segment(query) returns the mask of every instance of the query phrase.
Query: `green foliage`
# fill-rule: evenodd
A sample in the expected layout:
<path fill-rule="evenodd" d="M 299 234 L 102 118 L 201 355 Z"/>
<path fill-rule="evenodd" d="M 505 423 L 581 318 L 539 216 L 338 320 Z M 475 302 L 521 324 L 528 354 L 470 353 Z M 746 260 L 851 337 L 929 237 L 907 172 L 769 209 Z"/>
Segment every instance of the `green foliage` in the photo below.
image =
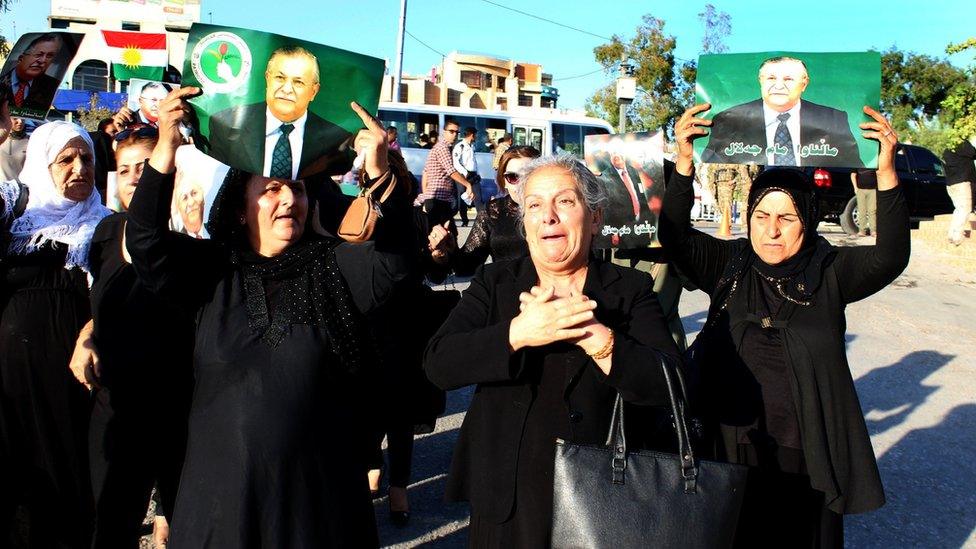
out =
<path fill-rule="evenodd" d="M 953 87 L 966 80 L 965 72 L 951 65 L 947 60 L 909 52 L 903 52 L 894 47 L 882 53 L 882 73 L 881 108 L 891 119 L 893 127 L 901 136 L 916 138 L 915 132 L 930 125 L 934 117 L 938 116 L 942 110 L 942 104 Z"/>
<path fill-rule="evenodd" d="M 966 79 L 962 82 L 957 83 L 949 92 L 942 104 L 944 118 L 949 126 L 946 139 L 947 146 L 952 147 L 976 135 L 976 69 L 970 68 Z M 961 43 L 948 45 L 946 52 L 952 54 L 970 50 L 976 50 L 976 36 Z"/>
<path fill-rule="evenodd" d="M 626 56 L 635 69 L 634 75 L 637 85 L 637 95 L 626 113 L 628 131 L 654 131 L 663 128 L 671 135 L 673 123 L 693 100 L 696 71 L 695 62 L 689 61 L 679 64 L 674 57 L 676 38 L 665 32 L 665 21 L 646 13 L 630 39 L 615 34 L 610 42 L 596 47 L 593 52 L 596 60 L 608 75 L 616 74 L 619 70 L 622 56 Z M 707 4 L 698 17 L 706 28 L 701 51 L 708 52 L 725 52 L 724 38 L 732 31 L 728 13 L 718 11 L 712 4 Z M 619 111 L 614 80 L 596 91 L 585 104 L 588 115 L 602 118 L 617 127 L 619 121 Z"/>
<path fill-rule="evenodd" d="M 97 96 L 94 92 L 90 97 L 88 106 L 77 109 L 75 116 L 75 122 L 90 131 L 95 131 L 98 127 L 98 123 L 103 119 L 111 117 L 114 113 L 109 108 L 99 105 Z"/>

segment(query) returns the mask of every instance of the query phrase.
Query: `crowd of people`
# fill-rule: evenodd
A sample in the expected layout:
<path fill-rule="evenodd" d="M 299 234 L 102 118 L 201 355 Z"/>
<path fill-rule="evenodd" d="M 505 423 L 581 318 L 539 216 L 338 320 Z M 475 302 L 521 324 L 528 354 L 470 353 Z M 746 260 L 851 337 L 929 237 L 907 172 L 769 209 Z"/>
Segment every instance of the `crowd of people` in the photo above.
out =
<path fill-rule="evenodd" d="M 659 228 L 666 254 L 611 257 L 591 245 L 606 212 L 607 190 L 577 157 L 550 155 L 501 137 L 496 152 L 498 196 L 481 196 L 472 144 L 478 131 L 445 121 L 418 183 L 399 153 L 398 136 L 353 102 L 363 127 L 352 139 L 358 160 L 357 184 L 391 189 L 372 239 L 358 244 L 334 237 L 350 203 L 331 177 L 265 176 L 230 167 L 205 220 L 181 185 L 177 157 L 199 88 L 184 87 L 152 99 L 152 120 L 126 109 L 93 134 L 70 122 L 45 122 L 25 140 L 22 125 L 0 111 L 0 232 L 0 546 L 25 534 L 31 547 L 137 547 L 150 494 L 156 493 L 157 543 L 178 547 L 366 547 L 379 545 L 372 501 L 387 476 L 389 519 L 400 527 L 411 521 L 408 495 L 414 434 L 432 431 L 447 390 L 476 385 L 448 471 L 447 499 L 469 502 L 471 547 L 547 547 L 552 526 L 554 440 L 602 445 L 617 395 L 637 411 L 627 422 L 646 448 L 661 449 L 654 431 L 671 429 L 654 411 L 668 403 L 668 389 L 654 357 L 681 364 L 685 343 L 676 308 L 682 282 L 709 293 L 711 305 L 705 327 L 692 347 L 693 410 L 704 426 L 700 455 L 749 466 L 749 482 L 733 545 L 747 548 L 771 539 L 784 546 L 841 547 L 843 516 L 883 505 L 884 493 L 845 355 L 845 306 L 883 289 L 906 267 L 909 256 L 908 214 L 893 165 L 898 138 L 885 118 L 865 106 L 864 136 L 878 142 L 876 245 L 837 249 L 817 234 L 818 215 L 809 176 L 792 168 L 768 169 L 754 181 L 747 200 L 748 238 L 724 241 L 691 228 L 694 141 L 710 131 L 703 104 L 689 108 L 674 125 L 678 152 L 669 174 Z M 454 218 L 466 202 L 479 210 L 467 241 L 459 246 Z M 429 288 L 451 272 L 473 278 L 460 297 Z M 116 171 L 117 214 L 104 206 L 104 173 Z M 191 232 L 171 230 L 174 207 L 196 216 Z M 642 260 L 672 268 L 642 270 L 630 267 Z"/>

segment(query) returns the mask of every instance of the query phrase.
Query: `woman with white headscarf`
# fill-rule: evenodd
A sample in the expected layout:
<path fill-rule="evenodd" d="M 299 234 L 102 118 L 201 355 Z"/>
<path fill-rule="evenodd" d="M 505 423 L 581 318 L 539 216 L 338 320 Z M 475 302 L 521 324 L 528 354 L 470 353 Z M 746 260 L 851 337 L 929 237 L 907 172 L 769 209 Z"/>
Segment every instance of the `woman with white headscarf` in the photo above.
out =
<path fill-rule="evenodd" d="M 91 490 L 87 465 L 88 390 L 69 370 L 70 361 L 93 366 L 86 332 L 90 331 L 88 252 L 92 234 L 99 221 L 108 214 L 94 185 L 95 168 L 92 142 L 84 128 L 61 121 L 40 125 L 29 140 L 24 168 L 17 180 L 0 183 L 0 305 L 0 529 L 0 546 L 9 541 L 17 505 L 26 505 L 30 519 L 30 542 L 32 547 L 83 547 L 89 544 L 92 512 Z"/>

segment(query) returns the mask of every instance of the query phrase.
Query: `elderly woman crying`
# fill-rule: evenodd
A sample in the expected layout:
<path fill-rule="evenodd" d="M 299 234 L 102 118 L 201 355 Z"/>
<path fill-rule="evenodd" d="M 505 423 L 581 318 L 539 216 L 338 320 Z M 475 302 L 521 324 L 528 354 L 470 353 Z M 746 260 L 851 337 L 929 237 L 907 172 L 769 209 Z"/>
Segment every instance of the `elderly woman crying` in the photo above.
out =
<path fill-rule="evenodd" d="M 640 404 L 663 404 L 667 398 L 663 377 L 655 359 L 659 353 L 676 353 L 648 275 L 596 259 L 591 252 L 592 239 L 600 223 L 606 196 L 596 177 L 571 155 L 536 159 L 523 169 L 521 217 L 530 256 L 491 264 L 479 269 L 457 307 L 429 344 L 424 365 L 431 380 L 444 389 L 478 385 L 454 452 L 446 493 L 450 500 L 471 502 L 470 544 L 476 547 L 548 547 L 552 520 L 554 452 L 556 438 L 581 443 L 602 444 L 607 432 L 617 392 L 627 401 Z"/>

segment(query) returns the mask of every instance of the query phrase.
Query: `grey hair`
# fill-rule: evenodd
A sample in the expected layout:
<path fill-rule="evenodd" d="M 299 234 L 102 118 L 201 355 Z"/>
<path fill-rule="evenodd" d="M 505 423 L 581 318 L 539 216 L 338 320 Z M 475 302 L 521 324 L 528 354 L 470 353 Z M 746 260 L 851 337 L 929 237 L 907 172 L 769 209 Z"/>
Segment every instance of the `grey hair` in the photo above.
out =
<path fill-rule="evenodd" d="M 533 159 L 522 168 L 519 172 L 523 195 L 522 204 L 519 204 L 521 214 L 518 219 L 518 224 L 521 235 L 525 235 L 523 221 L 525 213 L 524 206 L 524 190 L 529 178 L 540 170 L 548 168 L 557 168 L 569 173 L 573 180 L 586 208 L 592 213 L 602 209 L 608 202 L 608 196 L 605 188 L 598 179 L 583 163 L 578 157 L 567 153 L 559 153 L 557 154 L 544 156 Z"/>

